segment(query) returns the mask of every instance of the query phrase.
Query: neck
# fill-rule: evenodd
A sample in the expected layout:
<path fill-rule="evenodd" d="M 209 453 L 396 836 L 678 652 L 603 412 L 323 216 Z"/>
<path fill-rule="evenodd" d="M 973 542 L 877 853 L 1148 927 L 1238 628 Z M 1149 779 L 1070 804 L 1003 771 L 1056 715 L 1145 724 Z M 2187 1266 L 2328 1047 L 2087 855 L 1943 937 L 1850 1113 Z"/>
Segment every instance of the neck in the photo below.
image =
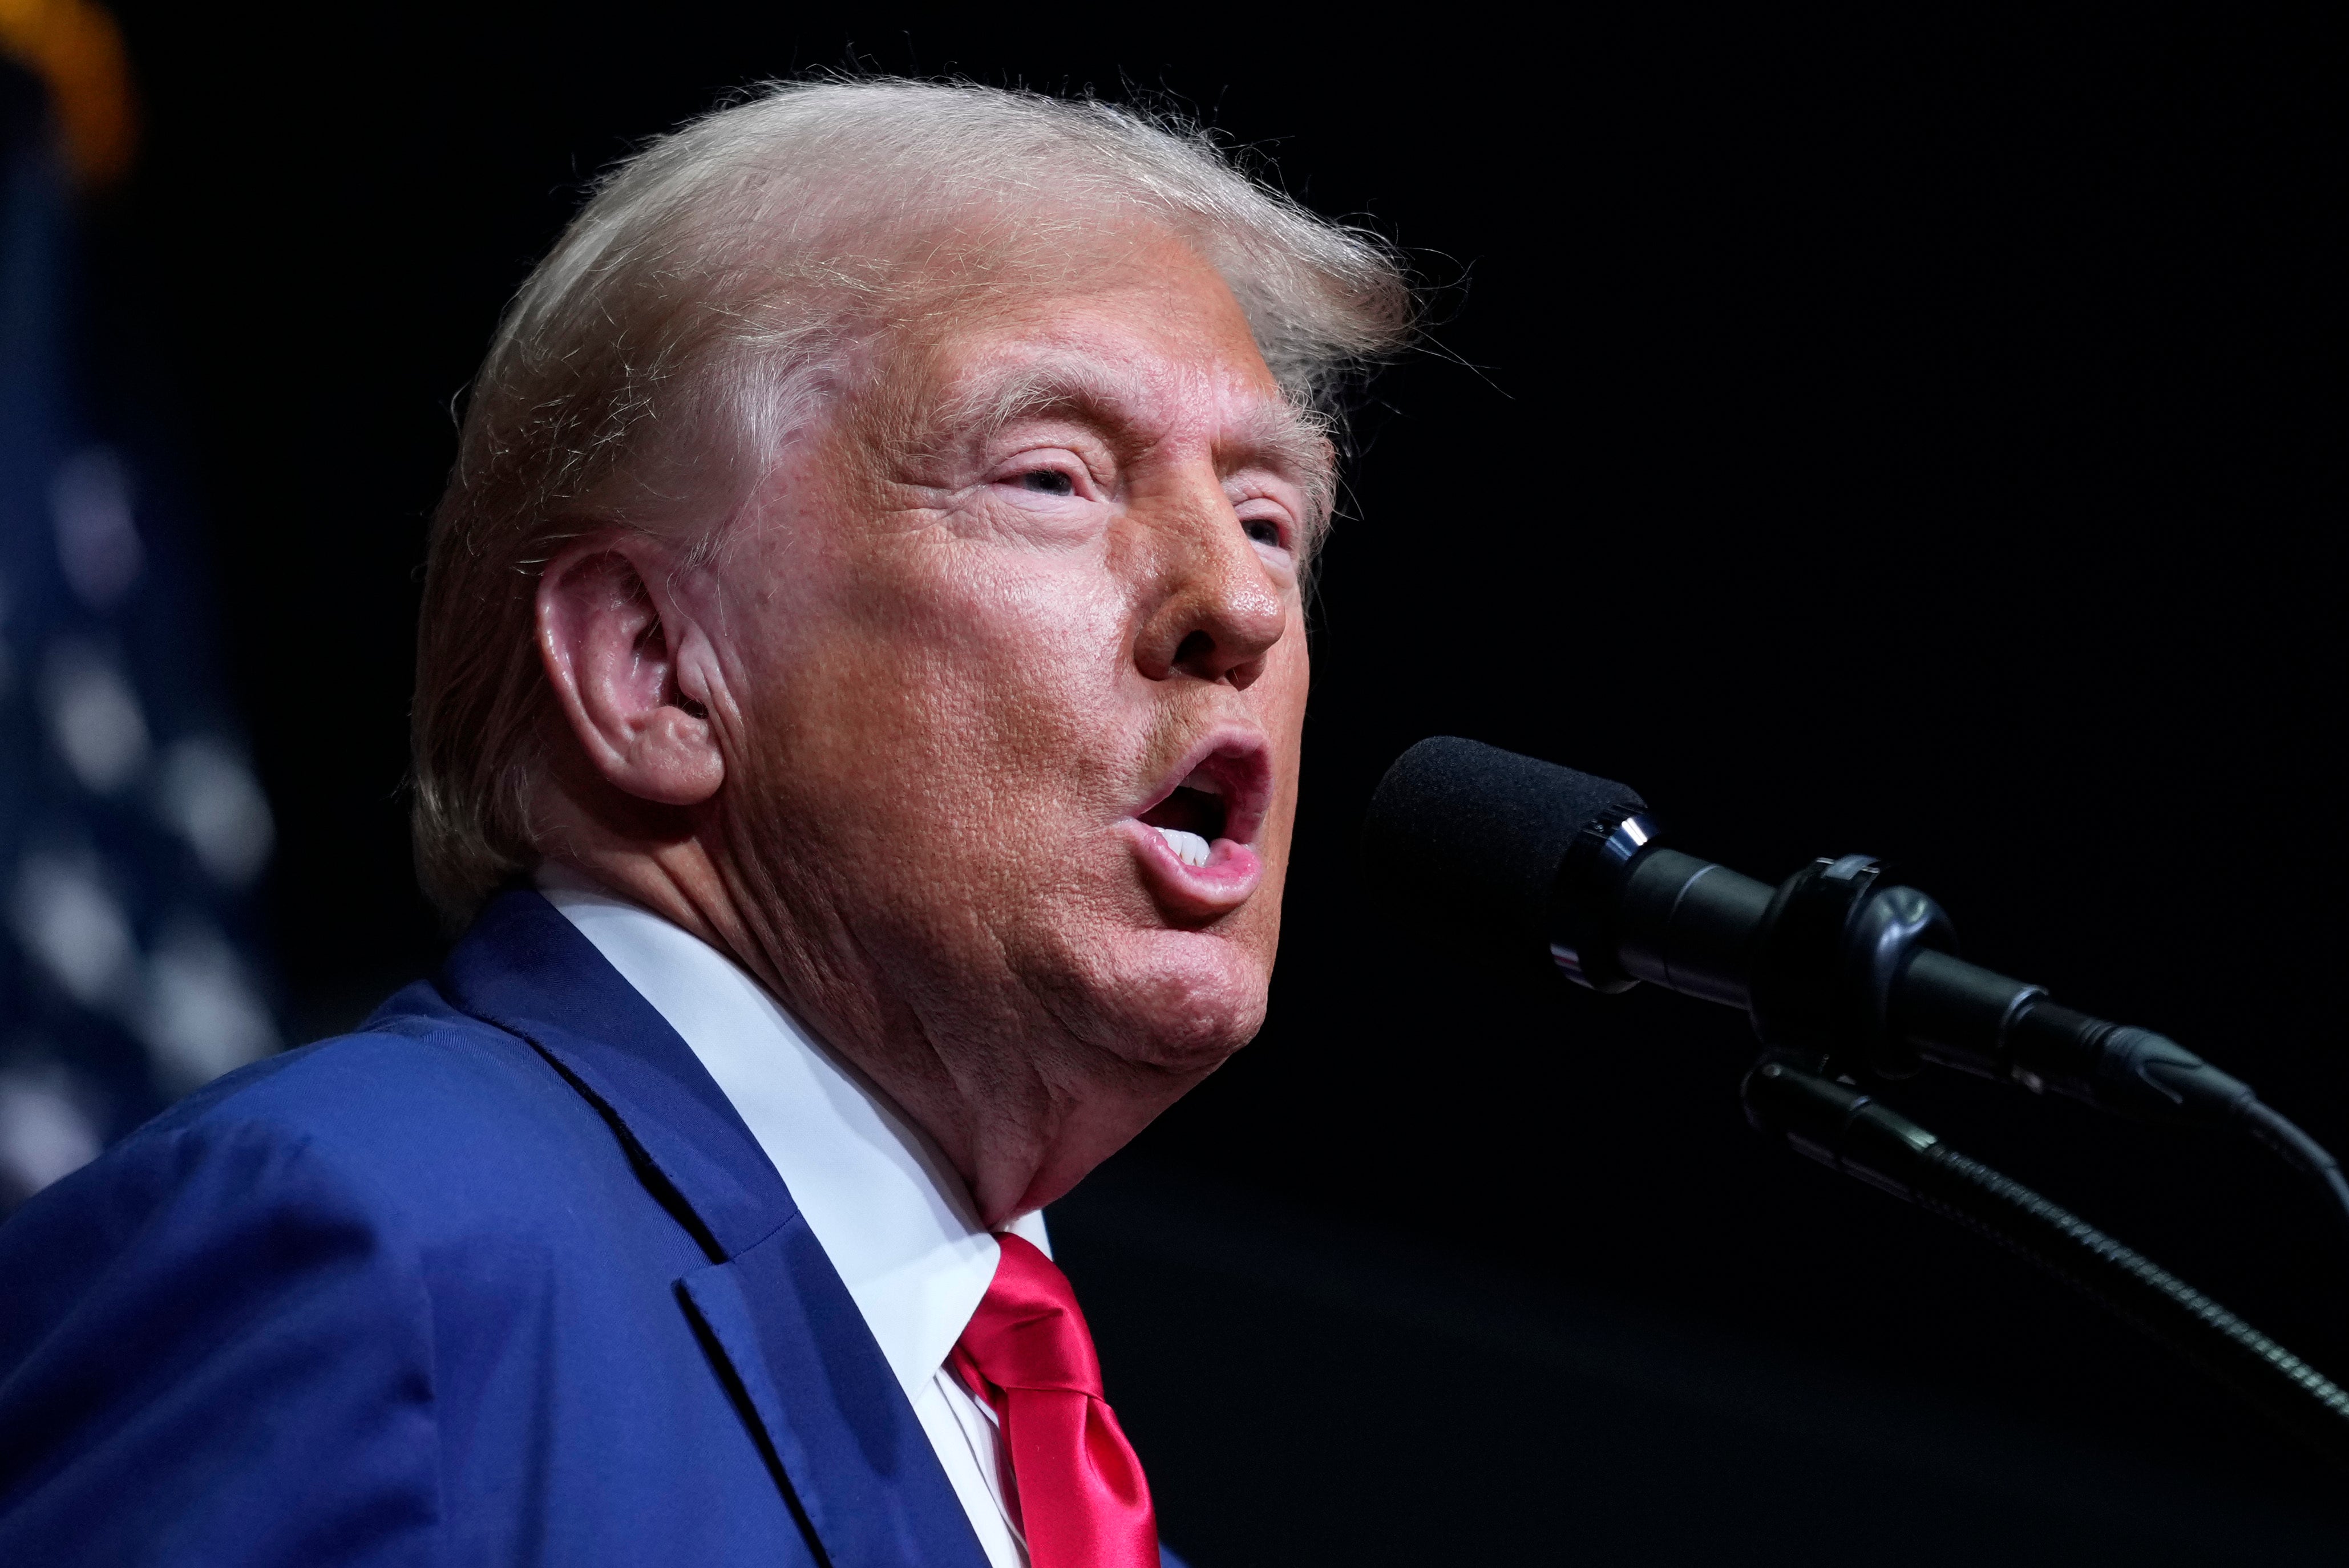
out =
<path fill-rule="evenodd" d="M 732 959 L 929 1136 L 967 1182 L 977 1211 L 990 1229 L 1057 1199 L 1206 1074 L 1165 1074 L 1107 1057 L 1041 1017 L 926 1017 L 868 961 L 844 922 L 795 919 L 793 911 L 833 907 L 810 878 L 792 882 L 745 875 L 733 859 L 712 848 L 715 823 L 667 820 L 657 832 L 619 831 L 604 813 L 582 810 L 566 792 L 549 790 L 541 819 L 549 867 L 658 914 Z"/>

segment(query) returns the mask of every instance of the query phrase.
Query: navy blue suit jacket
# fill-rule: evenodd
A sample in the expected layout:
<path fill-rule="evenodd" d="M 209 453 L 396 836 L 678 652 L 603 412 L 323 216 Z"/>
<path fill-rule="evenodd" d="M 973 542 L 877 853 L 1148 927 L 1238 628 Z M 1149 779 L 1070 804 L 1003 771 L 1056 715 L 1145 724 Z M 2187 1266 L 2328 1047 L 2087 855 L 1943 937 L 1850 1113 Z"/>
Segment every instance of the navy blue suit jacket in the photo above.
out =
<path fill-rule="evenodd" d="M 254 1065 L 193 1095 L 0 1225 L 0 1563 L 274 1564 L 777 1563 L 986 1565 L 975 1535 L 895 1378 L 789 1191 L 715 1083 L 678 1037 L 544 899 L 518 892 L 496 901 L 452 954 L 440 979 L 397 994 L 357 1033 Z"/>

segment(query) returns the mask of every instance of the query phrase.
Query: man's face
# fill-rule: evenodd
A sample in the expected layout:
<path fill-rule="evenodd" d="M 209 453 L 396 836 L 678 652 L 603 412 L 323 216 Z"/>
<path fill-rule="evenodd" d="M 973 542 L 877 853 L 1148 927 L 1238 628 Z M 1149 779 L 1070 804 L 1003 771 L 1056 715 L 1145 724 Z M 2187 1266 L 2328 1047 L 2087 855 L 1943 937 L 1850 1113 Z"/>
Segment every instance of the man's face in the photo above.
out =
<path fill-rule="evenodd" d="M 802 974 L 835 977 L 840 994 L 792 997 L 833 1026 L 938 1053 L 955 1076 L 1031 1072 L 1065 1097 L 1103 1071 L 1194 1078 L 1250 1038 L 1260 1024 L 1277 940 L 1309 674 L 1299 574 L 1329 453 L 1284 402 L 1227 288 L 1211 267 L 1170 237 L 1123 233 L 1058 269 L 1063 281 L 943 293 L 918 325 L 883 339 L 855 366 L 839 414 L 789 451 L 762 502 L 708 576 L 735 715 L 719 714 L 730 873 Z M 885 975 L 890 995 L 858 999 L 855 974 Z"/>

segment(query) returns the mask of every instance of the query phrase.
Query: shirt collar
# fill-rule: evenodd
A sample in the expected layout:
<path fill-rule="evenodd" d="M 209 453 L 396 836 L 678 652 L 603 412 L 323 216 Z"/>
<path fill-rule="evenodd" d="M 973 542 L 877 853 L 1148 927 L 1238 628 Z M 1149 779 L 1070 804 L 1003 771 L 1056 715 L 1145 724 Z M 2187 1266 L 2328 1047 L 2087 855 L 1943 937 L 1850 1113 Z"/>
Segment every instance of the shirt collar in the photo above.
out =
<path fill-rule="evenodd" d="M 938 1372 L 992 1281 L 999 1248 L 977 1216 L 966 1185 L 931 1140 L 876 1088 L 824 1047 L 739 965 L 682 928 L 552 867 L 538 878 L 541 892 L 677 1032 L 718 1084 L 779 1172 L 909 1398 Z M 1050 1252 L 1040 1212 L 1006 1227 Z"/>

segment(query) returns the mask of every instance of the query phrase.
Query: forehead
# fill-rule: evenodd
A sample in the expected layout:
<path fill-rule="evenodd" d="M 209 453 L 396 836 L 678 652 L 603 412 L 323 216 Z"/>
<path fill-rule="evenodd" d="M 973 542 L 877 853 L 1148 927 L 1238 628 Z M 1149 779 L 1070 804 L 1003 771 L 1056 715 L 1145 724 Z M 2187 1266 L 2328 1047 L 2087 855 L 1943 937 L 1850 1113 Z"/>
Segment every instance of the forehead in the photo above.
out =
<path fill-rule="evenodd" d="M 1319 496 L 1330 488 L 1332 453 L 1319 421 L 1288 400 L 1266 365 L 1245 315 L 1216 269 L 1179 239 L 1109 235 L 1071 255 L 997 264 L 990 276 L 950 278 L 934 286 L 920 308 L 902 312 L 874 368 L 894 423 L 909 446 L 937 452 L 982 445 L 1009 426 L 1039 418 L 1062 418 L 1112 431 L 1123 439 L 1154 444 L 1171 441 L 1211 447 L 1226 468 L 1246 464 L 1273 467 Z"/>

